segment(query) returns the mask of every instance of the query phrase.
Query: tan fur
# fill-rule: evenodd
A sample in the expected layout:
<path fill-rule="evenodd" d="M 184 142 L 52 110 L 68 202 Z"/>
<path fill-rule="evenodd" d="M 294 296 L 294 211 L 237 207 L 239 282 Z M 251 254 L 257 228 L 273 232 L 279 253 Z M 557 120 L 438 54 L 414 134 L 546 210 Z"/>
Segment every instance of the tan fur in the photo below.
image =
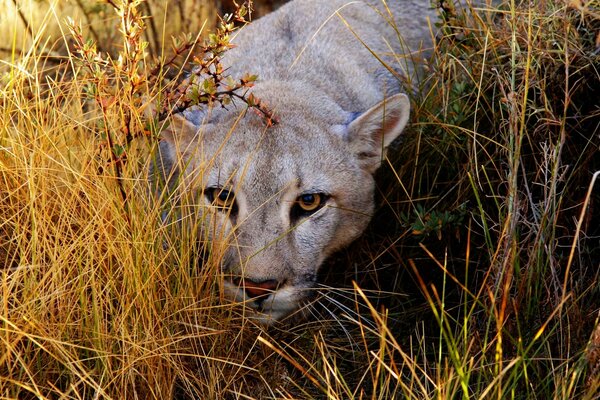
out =
<path fill-rule="evenodd" d="M 388 1 L 401 40 L 389 21 L 392 17 L 379 2 L 377 7 L 361 1 L 339 0 L 296 0 L 242 29 L 233 42 L 238 46 L 227 54 L 225 62 L 233 76 L 240 76 L 247 72 L 259 74 L 259 81 L 252 92 L 273 110 L 280 123 L 268 128 L 261 117 L 250 112 L 244 113 L 245 106 L 190 111 L 174 117 L 161 142 L 160 157 L 164 178 L 192 178 L 192 189 L 205 192 L 200 199 L 213 216 L 211 229 L 206 228 L 206 235 L 228 237 L 231 243 L 224 257 L 225 293 L 232 299 L 248 302 L 253 316 L 267 322 L 282 318 L 297 309 L 310 294 L 315 284 L 319 267 L 334 252 L 348 245 L 364 231 L 373 213 L 374 173 L 380 165 L 386 147 L 400 135 L 409 119 L 409 97 L 401 93 L 403 79 L 414 77 L 422 45 L 427 46 L 430 35 L 426 17 L 432 13 L 425 0 Z M 235 193 L 235 209 L 223 210 L 211 206 L 209 199 L 214 187 Z M 317 212 L 298 215 L 300 195 L 323 195 L 327 200 Z"/>

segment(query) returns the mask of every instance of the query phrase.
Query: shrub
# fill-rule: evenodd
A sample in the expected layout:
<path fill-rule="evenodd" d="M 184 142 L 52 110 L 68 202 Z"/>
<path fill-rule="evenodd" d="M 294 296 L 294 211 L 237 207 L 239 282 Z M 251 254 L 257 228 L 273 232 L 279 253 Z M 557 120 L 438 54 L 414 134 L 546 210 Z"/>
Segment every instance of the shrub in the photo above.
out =
<path fill-rule="evenodd" d="M 67 24 L 71 31 L 55 43 L 44 39 L 52 24 L 50 11 L 38 24 L 26 6 L 16 13 L 28 28 L 15 34 L 0 70 L 0 286 L 0 393 L 6 398 L 492 398 L 595 398 L 599 384 L 597 369 L 599 338 L 596 317 L 599 305 L 598 183 L 593 180 L 600 168 L 598 43 L 600 14 L 597 1 L 505 2 L 496 8 L 440 1 L 441 19 L 433 22 L 440 31 L 425 81 L 413 85 L 413 124 L 379 178 L 380 209 L 370 230 L 350 249 L 333 258 L 323 275 L 322 300 L 311 307 L 314 319 L 265 329 L 244 318 L 239 309 L 224 302 L 219 292 L 221 243 L 205 244 L 197 229 L 201 213 L 177 226 L 160 222 L 165 206 L 147 202 L 147 173 L 164 115 L 201 103 L 227 101 L 232 95 L 270 118 L 265 104 L 242 93 L 256 77 L 227 77 L 219 68 L 219 55 L 229 47 L 228 37 L 246 16 L 242 8 L 207 38 L 181 35 L 167 47 L 162 38 L 188 20 L 202 7 L 176 1 L 174 14 L 162 2 L 130 0 L 121 2 L 61 4 L 57 9 L 80 15 Z M 157 116 L 147 118 L 143 113 L 155 102 Z M 181 205 L 193 207 L 195 198 L 183 198 Z"/>

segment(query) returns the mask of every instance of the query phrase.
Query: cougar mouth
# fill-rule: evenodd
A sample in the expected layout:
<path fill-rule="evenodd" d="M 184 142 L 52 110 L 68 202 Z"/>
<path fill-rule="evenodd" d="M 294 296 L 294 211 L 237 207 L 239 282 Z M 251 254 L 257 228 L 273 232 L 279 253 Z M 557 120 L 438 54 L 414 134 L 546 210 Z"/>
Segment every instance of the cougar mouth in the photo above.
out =
<path fill-rule="evenodd" d="M 265 325 L 270 325 L 292 313 L 301 307 L 301 302 L 306 298 L 305 289 L 295 287 L 285 283 L 278 285 L 273 289 L 268 289 L 260 288 L 257 290 L 253 289 L 249 289 L 243 285 L 243 279 L 238 278 L 234 280 L 224 282 L 224 294 L 232 301 L 243 305 L 249 313 L 249 317 Z"/>

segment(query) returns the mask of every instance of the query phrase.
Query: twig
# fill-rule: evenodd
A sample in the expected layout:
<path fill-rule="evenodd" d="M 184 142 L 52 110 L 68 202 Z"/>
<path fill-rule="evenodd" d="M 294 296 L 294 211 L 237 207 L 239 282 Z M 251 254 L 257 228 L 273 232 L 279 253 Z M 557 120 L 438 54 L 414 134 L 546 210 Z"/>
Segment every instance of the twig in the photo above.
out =
<path fill-rule="evenodd" d="M 100 43 L 100 39 L 99 36 L 93 27 L 89 13 L 84 6 L 81 0 L 76 0 L 76 3 L 81 10 L 86 20 L 88 28 L 93 37 L 96 42 L 96 43 Z"/>
<path fill-rule="evenodd" d="M 150 7 L 148 2 L 142 2 L 143 6 L 147 15 L 146 18 L 149 22 L 150 29 L 151 33 L 151 39 L 153 40 L 148 40 L 148 49 L 151 56 L 155 57 L 157 53 L 155 46 L 157 47 L 159 43 L 159 38 L 158 33 L 154 19 L 152 15 L 152 11 Z"/>

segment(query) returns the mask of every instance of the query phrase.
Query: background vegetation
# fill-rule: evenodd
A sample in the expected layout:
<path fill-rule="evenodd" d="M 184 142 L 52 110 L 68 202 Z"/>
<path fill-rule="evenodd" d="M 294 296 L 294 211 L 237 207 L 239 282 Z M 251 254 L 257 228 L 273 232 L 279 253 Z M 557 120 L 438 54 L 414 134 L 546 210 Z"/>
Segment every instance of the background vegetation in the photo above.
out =
<path fill-rule="evenodd" d="M 598 315 L 600 304 L 600 183 L 596 180 L 600 169 L 600 4 L 597 0 L 520 2 L 512 0 L 495 7 L 456 6 L 445 0 L 432 29 L 441 31 L 423 82 L 406 82 L 413 94 L 413 124 L 379 176 L 378 200 L 381 206 L 368 232 L 353 247 L 331 259 L 322 275 L 322 299 L 305 310 L 311 317 L 265 329 L 244 318 L 242 309 L 224 302 L 219 291 L 219 244 L 202 246 L 192 217 L 180 228 L 160 224 L 161 207 L 147 202 L 147 173 L 160 126 L 143 116 L 149 99 L 170 92 L 182 69 L 205 46 L 226 46 L 227 30 L 206 42 L 207 32 L 216 28 L 216 3 L 195 1 L 2 1 L 0 9 L 0 115 L 0 398 L 85 399 L 173 398 L 178 399 L 449 398 L 590 399 L 598 397 L 600 361 Z"/>

